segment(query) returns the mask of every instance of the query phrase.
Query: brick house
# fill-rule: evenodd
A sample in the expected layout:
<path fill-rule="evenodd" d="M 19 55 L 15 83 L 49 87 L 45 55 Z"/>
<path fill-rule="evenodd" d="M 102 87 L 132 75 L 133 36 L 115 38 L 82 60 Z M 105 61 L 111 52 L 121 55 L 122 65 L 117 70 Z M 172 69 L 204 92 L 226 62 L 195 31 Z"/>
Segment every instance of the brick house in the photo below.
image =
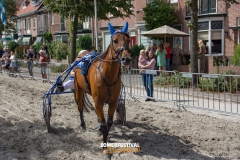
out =
<path fill-rule="evenodd" d="M 71 19 L 66 19 L 61 16 L 57 14 L 53 14 L 47 11 L 47 10 L 43 3 L 43 0 L 18 0 L 19 5 L 19 11 L 17 12 L 17 16 L 19 17 L 16 22 L 16 26 L 18 31 L 18 41 L 20 44 L 27 45 L 35 44 L 38 42 L 42 41 L 42 35 L 47 32 L 51 32 L 54 40 L 57 40 L 68 44 L 69 38 L 69 30 Z M 88 35 L 92 36 L 92 24 L 87 17 L 83 23 L 79 24 L 78 30 L 78 34 L 79 36 L 88 34 Z"/>

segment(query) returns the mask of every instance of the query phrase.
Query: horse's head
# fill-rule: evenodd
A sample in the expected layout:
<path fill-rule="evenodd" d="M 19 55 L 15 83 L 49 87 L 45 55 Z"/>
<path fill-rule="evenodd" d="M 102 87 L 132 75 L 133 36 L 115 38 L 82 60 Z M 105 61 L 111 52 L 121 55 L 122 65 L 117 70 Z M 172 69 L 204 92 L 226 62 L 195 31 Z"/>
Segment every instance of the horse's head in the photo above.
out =
<path fill-rule="evenodd" d="M 111 34 L 111 43 L 110 45 L 113 50 L 114 50 L 115 54 L 115 58 L 119 59 L 124 66 L 128 66 L 132 60 L 131 59 L 130 51 L 129 50 L 129 46 L 130 38 L 128 32 L 127 34 L 128 27 L 128 23 L 126 22 L 122 30 L 116 30 L 112 27 L 110 23 L 108 23 L 108 28 Z"/>

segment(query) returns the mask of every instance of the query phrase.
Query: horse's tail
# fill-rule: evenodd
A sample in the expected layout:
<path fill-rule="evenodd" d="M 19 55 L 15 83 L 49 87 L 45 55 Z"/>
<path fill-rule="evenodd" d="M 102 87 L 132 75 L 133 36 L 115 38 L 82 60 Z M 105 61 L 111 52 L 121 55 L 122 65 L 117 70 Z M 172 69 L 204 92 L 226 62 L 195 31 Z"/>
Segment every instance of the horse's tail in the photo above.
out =
<path fill-rule="evenodd" d="M 92 104 L 88 98 L 87 93 L 84 93 L 82 101 L 84 111 L 89 112 L 91 110 L 95 110 Z"/>

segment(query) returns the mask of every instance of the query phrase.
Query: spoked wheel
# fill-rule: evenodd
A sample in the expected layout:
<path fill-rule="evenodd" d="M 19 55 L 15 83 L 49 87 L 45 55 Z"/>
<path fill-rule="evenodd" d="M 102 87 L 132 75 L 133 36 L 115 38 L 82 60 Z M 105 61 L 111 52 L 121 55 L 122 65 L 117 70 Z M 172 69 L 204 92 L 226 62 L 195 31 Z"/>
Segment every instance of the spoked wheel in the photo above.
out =
<path fill-rule="evenodd" d="M 126 111 L 125 104 L 123 100 L 120 100 L 117 107 L 116 112 L 116 118 L 119 124 L 126 125 Z"/>
<path fill-rule="evenodd" d="M 52 132 L 51 131 L 50 127 L 50 123 L 51 111 L 50 104 L 49 103 L 45 104 L 44 114 L 44 118 L 47 128 L 48 133 Z"/>

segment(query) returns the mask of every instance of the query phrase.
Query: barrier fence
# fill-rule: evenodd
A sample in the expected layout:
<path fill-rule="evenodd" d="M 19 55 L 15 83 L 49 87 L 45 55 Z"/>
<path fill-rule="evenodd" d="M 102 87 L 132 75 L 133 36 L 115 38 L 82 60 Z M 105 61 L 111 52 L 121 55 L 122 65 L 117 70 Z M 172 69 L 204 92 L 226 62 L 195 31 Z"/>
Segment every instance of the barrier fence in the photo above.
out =
<path fill-rule="evenodd" d="M 203 109 L 212 110 L 226 113 L 231 114 L 235 114 L 240 115 L 239 106 L 240 75 L 207 74 L 199 73 L 186 73 L 182 72 L 166 71 L 146 70 L 144 74 L 152 75 L 153 79 L 153 95 L 152 99 L 159 101 L 169 102 L 173 103 L 173 106 L 182 107 L 197 107 Z M 139 69 L 122 69 L 122 80 L 125 87 L 126 92 L 133 98 L 137 100 L 138 97 L 142 97 L 147 98 L 147 93 L 142 80 L 143 75 Z M 16 75 L 22 78 L 31 78 L 36 79 L 43 80 L 41 72 L 41 64 L 35 61 L 31 62 L 20 60 L 16 60 L 16 68 L 15 66 Z M 55 82 L 58 76 L 71 65 L 67 64 L 61 63 L 46 63 L 44 66 L 46 65 L 46 72 L 47 76 L 46 78 L 47 82 Z M 0 73 L 12 74 L 12 72 L 8 70 L 4 71 L 0 66 Z M 145 86 L 149 86 L 148 81 Z M 32 77 L 30 75 L 32 69 Z"/>

